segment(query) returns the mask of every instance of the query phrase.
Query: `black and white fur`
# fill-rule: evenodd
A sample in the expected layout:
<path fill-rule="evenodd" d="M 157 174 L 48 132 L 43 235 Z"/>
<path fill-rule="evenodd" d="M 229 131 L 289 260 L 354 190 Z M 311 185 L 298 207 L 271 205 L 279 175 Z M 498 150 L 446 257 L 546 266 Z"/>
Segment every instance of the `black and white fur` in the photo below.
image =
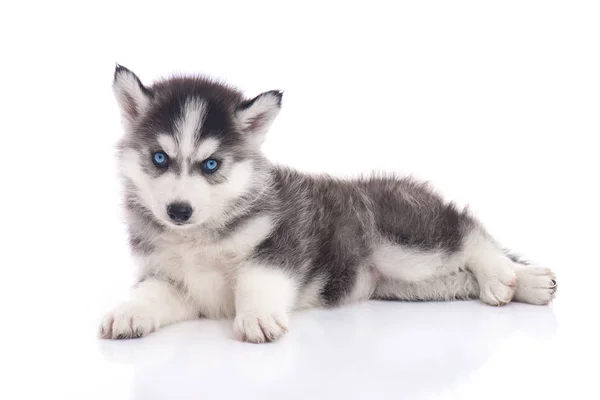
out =
<path fill-rule="evenodd" d="M 132 251 L 140 266 L 139 282 L 132 289 L 131 298 L 106 315 L 100 326 L 100 337 L 118 339 L 144 336 L 168 324 L 198 318 L 233 318 L 236 338 L 254 343 L 276 340 L 288 330 L 288 316 L 291 310 L 315 307 L 329 307 L 371 299 L 426 300 L 478 299 L 495 306 L 515 301 L 544 305 L 552 301 L 556 288 L 555 276 L 549 269 L 531 266 L 504 251 L 473 216 L 445 202 L 424 183 L 391 175 L 343 181 L 326 175 L 310 175 L 272 164 L 261 154 L 260 147 L 281 106 L 282 92 L 272 90 L 249 100 L 233 87 L 202 77 L 173 77 L 145 87 L 132 71 L 117 65 L 113 86 L 122 114 L 125 133 L 119 145 L 119 160 Z M 170 203 L 185 203 L 194 210 L 186 224 L 172 222 L 166 210 Z M 220 160 L 221 166 L 215 174 L 205 174 L 197 165 L 209 157 Z M 172 161 L 167 169 L 156 168 L 151 159 L 155 151 L 164 151 Z"/>

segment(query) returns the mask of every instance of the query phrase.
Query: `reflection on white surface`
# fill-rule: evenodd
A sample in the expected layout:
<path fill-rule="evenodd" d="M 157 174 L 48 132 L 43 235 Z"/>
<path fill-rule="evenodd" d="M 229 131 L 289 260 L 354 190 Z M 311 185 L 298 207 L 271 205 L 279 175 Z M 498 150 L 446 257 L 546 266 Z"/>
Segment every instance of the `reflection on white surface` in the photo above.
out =
<path fill-rule="evenodd" d="M 584 400 L 598 398 L 600 245 L 598 132 L 600 103 L 600 1 L 552 2 L 541 0 L 483 1 L 329 2 L 236 1 L 146 2 L 141 1 L 57 2 L 3 2 L 1 9 L 0 117 L 2 141 L 0 177 L 0 399 L 126 400 L 181 399 L 331 399 Z M 556 302 L 548 308 L 514 303 L 498 309 L 473 302 L 433 303 L 371 302 L 335 310 L 315 310 L 293 314 L 291 332 L 280 342 L 262 346 L 234 342 L 230 321 L 195 321 L 172 326 L 141 340 L 110 342 L 95 339 L 100 316 L 125 297 L 132 269 L 120 212 L 113 148 L 122 132 L 110 83 L 116 61 L 134 70 L 146 82 L 172 72 L 200 72 L 226 78 L 251 96 L 270 89 L 285 89 L 282 110 L 263 147 L 269 159 L 307 171 L 344 175 L 375 170 L 406 172 L 430 180 L 448 198 L 470 206 L 502 244 L 556 271 L 559 285 Z"/>
<path fill-rule="evenodd" d="M 557 329 L 557 324 L 552 308 L 515 304 L 502 308 L 495 308 L 474 302 L 426 303 L 371 302 L 335 310 L 316 310 L 294 314 L 292 331 L 282 341 L 265 345 L 239 343 L 233 339 L 230 321 L 193 321 L 169 327 L 144 339 L 124 341 L 100 341 L 100 351 L 108 362 L 129 365 L 133 371 L 132 399 L 170 398 L 234 398 L 241 395 L 248 399 L 283 398 L 305 399 L 314 398 L 396 398 L 421 399 L 453 389 L 515 340 L 536 341 L 552 339 Z"/>

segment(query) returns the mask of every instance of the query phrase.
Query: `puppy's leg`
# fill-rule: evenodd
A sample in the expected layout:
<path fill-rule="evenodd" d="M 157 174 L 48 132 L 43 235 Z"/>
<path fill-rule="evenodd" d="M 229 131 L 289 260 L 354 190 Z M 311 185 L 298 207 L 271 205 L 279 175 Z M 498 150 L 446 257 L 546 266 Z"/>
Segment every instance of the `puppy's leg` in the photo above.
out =
<path fill-rule="evenodd" d="M 493 240 L 490 236 L 485 233 L 481 228 L 473 228 L 464 240 L 464 249 L 466 260 L 466 266 L 474 275 L 478 282 L 480 289 L 480 299 L 487 304 L 497 306 L 504 305 L 508 303 L 514 298 L 517 287 L 517 276 L 515 272 L 515 264 Z"/>
<path fill-rule="evenodd" d="M 470 271 L 461 270 L 447 275 L 441 275 L 418 281 L 408 281 L 388 276 L 384 276 L 379 282 L 372 298 L 383 300 L 429 300 L 436 301 L 480 298 L 483 292 L 474 274 Z M 513 261 L 509 265 L 516 274 L 516 283 L 513 301 L 542 305 L 547 304 L 554 299 L 557 288 L 557 283 L 555 275 L 550 269 Z M 487 280 L 488 285 L 495 282 Z M 487 290 L 493 290 L 489 286 Z"/>
<path fill-rule="evenodd" d="M 515 263 L 515 269 L 517 276 L 517 285 L 514 300 L 515 301 L 539 305 L 545 305 L 549 303 L 554 299 L 557 288 L 557 283 L 555 274 L 548 268 L 526 265 L 519 263 Z"/>
<path fill-rule="evenodd" d="M 115 339 L 124 339 L 142 337 L 154 331 L 163 326 L 177 322 L 196 318 L 198 314 L 195 306 L 183 296 L 180 290 L 168 282 L 154 278 L 148 278 L 132 288 L 131 299 L 121 304 L 103 318 L 100 327 L 99 334 L 100 338 Z"/>
<path fill-rule="evenodd" d="M 374 299 L 387 300 L 403 300 L 412 301 L 416 300 L 429 301 L 441 301 L 471 299 L 478 298 L 480 290 L 478 283 L 473 274 L 468 271 L 461 270 L 455 273 L 433 277 L 422 281 L 411 282 L 388 277 L 384 277 L 379 283 L 373 296 Z"/>
<path fill-rule="evenodd" d="M 296 297 L 297 285 L 291 276 L 284 271 L 255 263 L 247 263 L 241 266 L 237 277 L 235 298 L 236 310 L 236 315 L 234 323 L 234 331 L 237 338 L 244 341 L 260 343 L 276 340 L 288 331 L 288 313 L 292 308 Z"/>

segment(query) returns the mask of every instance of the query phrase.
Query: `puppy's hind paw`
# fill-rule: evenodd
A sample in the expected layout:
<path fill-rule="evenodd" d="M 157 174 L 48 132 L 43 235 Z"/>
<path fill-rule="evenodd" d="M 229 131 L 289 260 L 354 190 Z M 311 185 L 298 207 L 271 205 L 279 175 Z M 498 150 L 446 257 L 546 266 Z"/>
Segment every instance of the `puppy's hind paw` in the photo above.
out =
<path fill-rule="evenodd" d="M 537 267 L 532 267 L 528 266 L 517 270 L 517 288 L 515 296 L 515 301 L 539 305 L 544 305 L 548 304 L 554 299 L 557 288 L 557 282 L 555 274 L 549 268 Z"/>
<path fill-rule="evenodd" d="M 485 303 L 494 306 L 502 306 L 508 304 L 514 297 L 516 292 L 517 278 L 515 274 L 511 272 L 505 276 L 492 278 L 480 283 L 480 299 Z"/>

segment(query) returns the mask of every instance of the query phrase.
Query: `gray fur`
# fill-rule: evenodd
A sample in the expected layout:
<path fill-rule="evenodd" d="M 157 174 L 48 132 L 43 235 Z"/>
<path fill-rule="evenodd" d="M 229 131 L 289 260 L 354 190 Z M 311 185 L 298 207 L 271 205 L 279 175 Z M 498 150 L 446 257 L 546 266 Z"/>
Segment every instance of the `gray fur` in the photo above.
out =
<path fill-rule="evenodd" d="M 325 281 L 321 296 L 326 305 L 337 305 L 352 290 L 358 269 L 368 267 L 375 246 L 385 240 L 410 248 L 421 250 L 438 250 L 450 254 L 459 251 L 465 234 L 474 225 L 470 216 L 457 210 L 452 204 L 446 204 L 424 184 L 416 182 L 410 178 L 386 177 L 376 177 L 354 180 L 340 180 L 325 175 L 315 176 L 300 173 L 289 169 L 272 166 L 271 175 L 271 190 L 265 194 L 265 200 L 271 204 L 270 212 L 278 222 L 273 232 L 256 250 L 255 258 L 270 265 L 287 268 L 292 273 L 301 277 L 301 281 L 306 284 L 317 278 Z"/>
<path fill-rule="evenodd" d="M 391 175 L 365 177 L 351 180 L 304 173 L 273 164 L 262 155 L 260 148 L 264 135 L 281 105 L 282 94 L 278 91 L 267 92 L 248 100 L 237 89 L 206 78 L 171 78 L 146 88 L 130 70 L 118 66 L 115 72 L 115 90 L 121 106 L 126 132 L 119 145 L 127 219 L 133 253 L 144 261 L 140 283 L 151 285 L 158 279 L 181 293 L 182 308 L 190 298 L 202 299 L 198 304 L 212 303 L 197 292 L 193 282 L 186 281 L 190 273 L 196 273 L 206 266 L 194 264 L 184 251 L 198 252 L 197 257 L 216 264 L 218 278 L 215 285 L 225 282 L 232 288 L 241 269 L 255 266 L 284 273 L 294 283 L 297 309 L 307 305 L 328 307 L 362 299 L 435 300 L 479 298 L 490 304 L 505 304 L 514 297 L 539 304 L 549 301 L 554 292 L 518 293 L 541 275 L 555 288 L 554 276 L 547 270 L 528 270 L 520 259 L 501 249 L 473 216 L 445 201 L 426 184 L 410 178 Z M 167 202 L 190 201 L 195 211 L 188 224 L 173 224 L 164 213 Z M 152 152 L 162 151 L 159 135 L 167 135 L 180 150 L 174 155 L 168 168 L 157 168 L 151 161 Z M 209 141 L 217 146 L 211 157 L 219 160 L 221 167 L 213 174 L 204 173 L 192 157 Z M 235 311 L 228 294 L 217 306 L 195 308 L 186 315 L 233 316 L 240 304 L 237 294 Z M 185 140 L 182 126 L 187 114 L 195 111 L 203 118 L 194 128 L 191 154 L 182 154 Z M 198 184 L 221 200 L 215 204 L 210 198 L 195 202 L 186 196 L 185 189 L 196 190 Z M 172 196 L 157 186 L 159 182 L 178 182 L 185 178 L 188 185 Z M 257 230 L 256 237 L 246 235 L 242 243 L 237 238 L 257 221 L 268 221 L 268 231 Z M 260 325 L 265 337 L 247 339 L 253 341 L 270 340 L 279 336 Z M 523 276 L 524 283 L 515 286 L 516 275 Z M 112 327 L 112 337 L 123 336 Z M 104 325 L 102 335 L 111 337 Z"/>

